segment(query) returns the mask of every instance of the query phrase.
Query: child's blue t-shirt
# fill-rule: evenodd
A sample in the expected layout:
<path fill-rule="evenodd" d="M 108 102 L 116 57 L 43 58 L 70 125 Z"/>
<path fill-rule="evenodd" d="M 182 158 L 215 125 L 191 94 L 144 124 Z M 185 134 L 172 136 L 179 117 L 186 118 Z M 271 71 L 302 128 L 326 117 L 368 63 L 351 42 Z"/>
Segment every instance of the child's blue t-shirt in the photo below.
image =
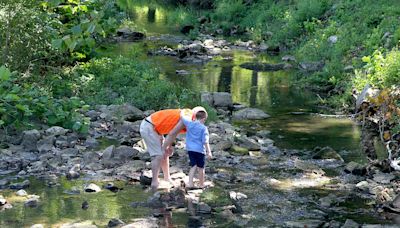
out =
<path fill-rule="evenodd" d="M 184 117 L 182 119 L 183 122 L 186 127 L 187 132 L 186 133 L 186 150 L 189 151 L 197 152 L 205 154 L 206 153 L 205 144 L 206 143 L 208 143 L 209 139 L 209 133 L 207 127 L 199 121 L 198 120 L 192 121 L 191 120 Z"/>

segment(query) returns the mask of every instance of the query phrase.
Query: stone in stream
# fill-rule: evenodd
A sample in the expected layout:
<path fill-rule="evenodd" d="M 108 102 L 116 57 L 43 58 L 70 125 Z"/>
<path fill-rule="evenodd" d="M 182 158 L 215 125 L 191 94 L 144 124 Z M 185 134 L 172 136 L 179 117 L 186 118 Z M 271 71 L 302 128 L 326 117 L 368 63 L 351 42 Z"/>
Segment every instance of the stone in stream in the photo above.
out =
<path fill-rule="evenodd" d="M 344 224 L 341 228 L 359 228 L 360 225 L 354 221 L 350 219 L 347 219 Z"/>
<path fill-rule="evenodd" d="M 19 189 L 16 193 L 17 196 L 27 196 L 28 195 L 26 191 L 22 189 L 20 191 Z"/>
<path fill-rule="evenodd" d="M 346 166 L 344 171 L 348 173 L 351 173 L 355 175 L 364 175 L 366 172 L 367 171 L 365 167 L 362 165 L 353 161 L 350 161 Z"/>
<path fill-rule="evenodd" d="M 101 191 L 101 188 L 95 184 L 93 183 L 90 184 L 84 187 L 84 191 L 87 192 L 94 192 L 96 193 Z"/>
<path fill-rule="evenodd" d="M 147 171 L 143 171 L 140 177 L 140 183 L 143 185 L 151 185 L 152 179 L 152 174 L 151 170 L 145 170 Z"/>
<path fill-rule="evenodd" d="M 38 206 L 39 201 L 37 197 L 32 197 L 34 198 L 29 198 L 28 200 L 24 202 L 24 206 L 27 207 L 29 207 L 34 208 Z"/>
<path fill-rule="evenodd" d="M 89 207 L 89 203 L 86 201 L 84 201 L 81 206 L 81 207 L 83 210 L 87 210 Z"/>
<path fill-rule="evenodd" d="M 30 186 L 30 182 L 29 180 L 25 180 L 25 181 L 17 183 L 13 183 L 9 185 L 9 188 L 12 189 L 19 189 L 17 190 L 27 188 Z"/>
<path fill-rule="evenodd" d="M 95 223 L 93 221 L 86 220 L 86 221 L 78 222 L 74 222 L 63 224 L 59 227 L 62 228 L 97 228 L 97 226 L 93 224 Z"/>
<path fill-rule="evenodd" d="M 133 223 L 128 224 L 121 227 L 122 228 L 140 228 L 144 227 L 149 228 L 157 228 L 159 227 L 158 223 L 158 219 L 154 218 L 141 218 L 137 219 L 133 219 Z"/>
<path fill-rule="evenodd" d="M 121 220 L 117 218 L 114 218 L 110 220 L 107 225 L 108 228 L 114 227 L 126 224 Z"/>
<path fill-rule="evenodd" d="M 253 108 L 247 108 L 234 112 L 232 118 L 235 120 L 260 120 L 265 119 L 270 117 L 270 115 L 259 109 Z"/>
<path fill-rule="evenodd" d="M 7 201 L 1 194 L 0 197 L 0 206 L 2 206 L 6 204 L 7 202 Z"/>

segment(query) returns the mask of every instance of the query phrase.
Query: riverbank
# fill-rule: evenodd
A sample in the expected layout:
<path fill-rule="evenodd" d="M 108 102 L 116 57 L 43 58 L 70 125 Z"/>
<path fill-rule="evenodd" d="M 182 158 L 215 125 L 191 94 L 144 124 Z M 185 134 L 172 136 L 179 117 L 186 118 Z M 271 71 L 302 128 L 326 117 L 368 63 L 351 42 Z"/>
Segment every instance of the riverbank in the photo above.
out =
<path fill-rule="evenodd" d="M 395 173 L 389 174 L 382 173 L 379 168 L 370 164 L 365 166 L 351 162 L 346 164 L 338 153 L 330 148 L 316 148 L 312 151 L 282 149 L 275 146 L 267 130 L 249 131 L 244 128 L 236 127 L 225 121 L 217 121 L 209 124 L 210 138 L 214 159 L 208 162 L 206 170 L 208 188 L 193 190 L 186 189 L 182 183 L 187 181 L 188 166 L 183 138 L 178 140 L 175 154 L 171 159 L 171 171 L 175 186 L 168 191 L 161 190 L 153 194 L 147 191 L 151 178 L 150 156 L 145 152 L 139 133 L 139 126 L 142 118 L 153 111 L 142 111 L 130 105 L 111 105 L 84 112 L 84 115 L 92 120 L 88 136 L 84 136 L 59 127 L 55 127 L 26 131 L 21 137 L 14 135 L 9 137 L 9 148 L 1 150 L 2 161 L 1 172 L 1 188 L 10 190 L 2 190 L 2 217 L 11 212 L 21 204 L 25 205 L 23 210 L 40 210 L 47 200 L 41 192 L 46 188 L 55 189 L 62 183 L 62 193 L 58 193 L 57 198 L 77 194 L 88 200 L 88 205 L 100 207 L 98 203 L 92 204 L 93 194 L 105 197 L 101 192 L 113 190 L 115 197 L 139 185 L 144 187 L 144 192 L 129 196 L 124 196 L 125 201 L 119 203 L 122 208 L 128 205 L 139 210 L 151 210 L 133 224 L 149 224 L 160 227 L 170 216 L 185 212 L 185 218 L 192 223 L 210 226 L 219 220 L 222 224 L 255 226 L 265 224 L 293 227 L 348 224 L 357 221 L 363 225 L 389 222 L 376 214 L 387 210 L 396 211 L 397 200 L 394 200 L 398 186 Z M 46 185 L 31 193 L 29 176 L 45 180 Z M 106 225 L 95 217 L 93 221 L 85 221 L 93 227 Z M 255 110 L 243 109 L 233 113 L 236 119 L 240 113 L 254 113 Z M 68 227 L 81 222 L 79 218 L 61 227 Z M 30 226 L 36 220 L 31 217 L 32 221 L 23 221 L 24 226 Z M 125 223 L 138 218 L 124 215 Z M 350 216 L 355 205 L 358 217 Z M 2 220 L 5 226 L 14 226 L 6 220 Z M 22 194 L 18 189 L 25 189 L 28 195 Z M 359 199 L 356 204 L 351 206 L 355 198 Z M 143 193 L 146 198 L 136 198 Z M 83 179 L 84 183 L 75 180 L 76 178 Z M 108 219 L 118 219 L 118 212 L 114 217 Z M 380 216 L 390 216 L 390 214 L 384 213 Z M 296 213 L 301 207 L 301 215 Z M 222 116 L 227 117 L 226 111 Z M 255 115 L 244 114 L 248 117 Z"/>

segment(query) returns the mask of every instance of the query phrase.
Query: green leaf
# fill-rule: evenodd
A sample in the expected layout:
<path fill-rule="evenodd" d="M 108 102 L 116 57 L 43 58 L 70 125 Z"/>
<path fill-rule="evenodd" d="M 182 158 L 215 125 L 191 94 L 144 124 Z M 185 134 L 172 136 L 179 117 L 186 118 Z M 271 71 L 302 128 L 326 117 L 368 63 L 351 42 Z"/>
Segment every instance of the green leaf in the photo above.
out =
<path fill-rule="evenodd" d="M 4 98 L 8 101 L 16 101 L 20 100 L 20 97 L 18 95 L 14 94 L 6 94 L 8 95 Z"/>
<path fill-rule="evenodd" d="M 73 130 L 77 131 L 82 127 L 82 123 L 78 121 L 74 123 L 72 127 Z"/>
<path fill-rule="evenodd" d="M 90 24 L 86 32 L 89 32 L 87 33 L 91 34 L 95 31 L 96 27 L 97 26 L 93 23 L 90 23 Z"/>
<path fill-rule="evenodd" d="M 19 110 L 23 111 L 24 112 L 28 110 L 28 107 L 25 105 L 18 104 L 14 106 Z"/>
<path fill-rule="evenodd" d="M 63 39 L 54 39 L 56 40 L 52 40 L 51 44 L 53 48 L 57 49 L 61 49 L 62 47 Z"/>
<path fill-rule="evenodd" d="M 75 35 L 80 34 L 82 31 L 82 29 L 80 25 L 75 25 L 77 26 L 73 26 L 71 29 L 71 32 Z"/>
<path fill-rule="evenodd" d="M 4 125 L 6 123 L 2 120 L 0 120 L 0 126 Z"/>
<path fill-rule="evenodd" d="M 11 73 L 8 68 L 4 67 L 6 66 L 1 66 L 0 69 L 0 80 L 2 81 L 6 81 L 10 79 Z"/>
<path fill-rule="evenodd" d="M 371 62 L 371 58 L 368 56 L 364 56 L 363 58 L 362 56 L 362 61 L 366 63 L 367 63 Z"/>

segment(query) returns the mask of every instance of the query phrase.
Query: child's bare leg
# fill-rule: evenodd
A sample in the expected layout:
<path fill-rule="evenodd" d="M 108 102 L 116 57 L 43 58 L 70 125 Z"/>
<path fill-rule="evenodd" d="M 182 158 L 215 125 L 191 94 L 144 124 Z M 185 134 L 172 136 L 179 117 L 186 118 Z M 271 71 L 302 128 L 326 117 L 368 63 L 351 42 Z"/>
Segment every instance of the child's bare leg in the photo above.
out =
<path fill-rule="evenodd" d="M 198 168 L 199 178 L 199 184 L 200 186 L 198 187 L 204 188 L 205 174 L 205 169 L 203 168 Z"/>
<path fill-rule="evenodd" d="M 157 188 L 159 184 L 158 177 L 160 169 L 160 167 L 162 160 L 162 156 L 154 156 L 151 162 L 152 168 L 152 178 L 151 187 L 153 188 Z"/>
<path fill-rule="evenodd" d="M 194 174 L 196 170 L 197 166 L 192 166 L 189 172 L 189 182 L 188 187 L 192 187 L 194 186 L 193 183 Z"/>

